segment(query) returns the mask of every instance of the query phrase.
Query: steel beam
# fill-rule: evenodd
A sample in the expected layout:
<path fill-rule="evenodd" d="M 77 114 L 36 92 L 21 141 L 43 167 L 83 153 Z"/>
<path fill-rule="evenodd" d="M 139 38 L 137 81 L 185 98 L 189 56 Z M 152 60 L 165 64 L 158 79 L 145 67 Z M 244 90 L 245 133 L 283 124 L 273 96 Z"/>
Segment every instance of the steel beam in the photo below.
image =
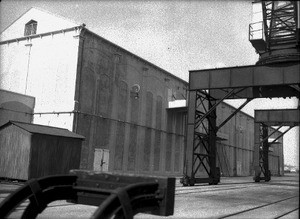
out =
<path fill-rule="evenodd" d="M 188 109 L 189 115 L 187 131 L 187 142 L 186 147 L 184 175 L 182 181 L 187 185 L 192 185 L 196 182 L 195 171 L 199 170 L 199 165 L 203 164 L 206 170 L 207 169 L 203 161 L 209 157 L 216 157 L 215 144 L 215 135 L 219 127 L 215 127 L 213 131 L 210 127 L 208 132 L 202 121 L 207 119 L 211 127 L 214 127 L 212 118 L 212 114 L 220 100 L 229 99 L 250 99 L 259 98 L 288 97 L 300 97 L 299 89 L 300 87 L 300 75 L 299 77 L 300 66 L 299 62 L 281 62 L 279 63 L 272 63 L 272 65 L 253 65 L 237 67 L 199 70 L 189 71 L 189 104 Z M 261 130 L 258 126 L 255 136 L 256 139 L 260 139 L 255 143 L 254 156 L 254 164 L 260 169 L 255 172 L 263 172 L 264 176 L 258 179 L 270 180 L 267 158 L 268 150 L 268 141 L 262 139 L 268 139 L 266 133 Z M 210 97 L 215 103 L 210 106 L 211 110 L 206 110 L 198 114 L 197 107 L 197 92 L 201 92 L 208 89 Z M 202 125 L 207 133 L 208 141 L 201 137 L 195 136 L 195 130 Z M 198 147 L 208 148 L 208 156 L 204 158 L 195 155 L 195 149 Z M 230 115 L 221 125 L 225 124 L 234 115 Z M 215 177 L 209 172 L 209 180 Z M 197 163 L 195 159 L 199 159 L 201 164 Z M 284 125 L 277 123 L 275 125 Z"/>
<path fill-rule="evenodd" d="M 255 122 L 258 123 L 263 123 L 269 126 L 296 126 L 300 124 L 300 119 L 299 114 L 300 109 L 277 109 L 275 110 L 255 110 Z"/>
<path fill-rule="evenodd" d="M 269 169 L 268 164 L 268 154 L 269 150 L 268 149 L 270 144 L 272 144 L 286 133 L 292 128 L 300 124 L 299 115 L 299 109 L 277 109 L 275 110 L 255 110 L 254 127 L 254 155 L 253 159 L 255 174 L 254 178 L 253 178 L 255 182 L 259 182 L 261 180 L 269 181 L 271 178 Z M 270 126 L 280 126 L 276 131 L 283 126 L 291 126 L 275 138 L 272 142 L 268 142 L 268 138 L 275 132 L 273 132 L 268 136 L 267 127 Z M 265 176 L 261 177 L 261 175 L 262 174 Z"/>
<path fill-rule="evenodd" d="M 279 131 L 280 128 L 282 128 L 282 126 L 280 126 L 274 130 L 269 134 L 267 134 L 269 135 L 262 140 L 263 141 L 269 140 L 267 139 L 272 136 L 272 135 L 278 131 Z M 270 144 L 274 143 L 277 139 L 274 141 L 268 143 Z"/>
<path fill-rule="evenodd" d="M 300 64 L 298 63 L 293 65 L 267 66 L 258 66 L 254 65 L 246 66 L 225 68 L 200 70 L 190 71 L 190 90 L 220 89 L 227 88 L 251 87 L 262 86 L 292 85 L 300 83 L 300 78 L 299 74 L 300 70 Z"/>
<path fill-rule="evenodd" d="M 241 112 L 239 111 L 253 99 L 248 99 L 238 108 L 227 118 L 217 127 L 217 131 L 218 130 L 224 126 L 229 120 L 239 112 Z"/>
<path fill-rule="evenodd" d="M 291 129 L 295 126 L 292 126 L 290 127 L 286 130 L 283 132 L 272 141 L 268 143 L 270 144 L 275 144 L 276 141 L 285 134 Z"/>
<path fill-rule="evenodd" d="M 300 89 L 299 85 L 278 85 L 274 86 L 265 86 L 249 87 L 245 87 L 244 90 L 240 91 L 236 88 L 233 90 L 237 91 L 233 93 L 233 94 L 226 98 L 227 99 L 245 99 L 262 98 L 283 97 L 283 98 L 290 97 L 298 97 L 299 99 L 300 94 L 299 89 Z M 225 89 L 212 89 L 210 90 L 210 94 L 213 98 L 218 99 L 220 99 L 224 97 L 228 92 L 232 90 L 232 88 L 227 88 Z"/>

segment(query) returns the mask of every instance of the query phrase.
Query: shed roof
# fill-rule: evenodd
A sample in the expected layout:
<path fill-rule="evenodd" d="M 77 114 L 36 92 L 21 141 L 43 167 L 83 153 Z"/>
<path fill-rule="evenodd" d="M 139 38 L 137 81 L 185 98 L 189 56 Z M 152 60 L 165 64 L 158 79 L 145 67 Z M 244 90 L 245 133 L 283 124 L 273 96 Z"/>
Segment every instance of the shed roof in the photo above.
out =
<path fill-rule="evenodd" d="M 12 124 L 31 133 L 38 134 L 42 134 L 56 136 L 72 138 L 75 138 L 84 139 L 85 137 L 81 135 L 77 134 L 66 129 L 48 126 L 41 125 L 29 123 L 22 122 L 16 121 L 10 121 L 0 127 L 0 129 L 4 128 L 4 127 Z"/>

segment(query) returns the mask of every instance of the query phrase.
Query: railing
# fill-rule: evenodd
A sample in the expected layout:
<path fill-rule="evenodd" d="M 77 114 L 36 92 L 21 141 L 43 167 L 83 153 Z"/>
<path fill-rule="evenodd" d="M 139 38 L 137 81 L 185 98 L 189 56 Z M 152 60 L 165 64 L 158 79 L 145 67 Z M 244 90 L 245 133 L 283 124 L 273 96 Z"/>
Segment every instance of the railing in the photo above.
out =
<path fill-rule="evenodd" d="M 249 24 L 249 41 L 258 40 L 264 40 L 265 42 L 264 27 L 263 23 L 264 22 L 261 21 L 257 22 Z"/>

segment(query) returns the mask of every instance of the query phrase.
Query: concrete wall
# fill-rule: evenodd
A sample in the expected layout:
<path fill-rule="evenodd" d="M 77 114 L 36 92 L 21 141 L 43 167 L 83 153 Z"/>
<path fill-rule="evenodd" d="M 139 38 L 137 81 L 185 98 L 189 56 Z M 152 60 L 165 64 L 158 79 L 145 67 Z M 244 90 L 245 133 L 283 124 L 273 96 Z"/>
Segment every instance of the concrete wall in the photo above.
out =
<path fill-rule="evenodd" d="M 26 38 L 19 38 L 19 41 L 4 41 L 0 42 L 0 89 L 2 89 L 35 97 L 36 102 L 35 107 L 35 112 L 60 112 L 73 111 L 74 107 L 74 102 L 75 84 L 78 53 L 78 33 L 77 29 L 72 31 L 60 32 L 48 35 L 34 36 Z M 42 116 L 38 115 L 34 117 L 34 123 L 62 127 L 72 130 L 73 122 L 73 114 L 51 114 Z"/>
<path fill-rule="evenodd" d="M 0 126 L 1 126 L 6 123 L 10 120 L 26 122 L 32 122 L 33 118 L 32 114 L 34 109 L 35 103 L 35 98 L 31 96 L 24 95 L 17 93 L 9 91 L 4 90 L 0 90 Z"/>
<path fill-rule="evenodd" d="M 77 88 L 77 100 L 79 104 L 78 125 L 74 128 L 76 132 L 86 137 L 82 150 L 81 163 L 81 168 L 90 169 L 99 169 L 93 166 L 95 148 L 109 149 L 109 171 L 134 172 L 164 174 L 181 174 L 182 168 L 183 140 L 183 130 L 184 118 L 183 114 L 167 111 L 168 104 L 172 99 L 172 93 L 176 98 L 185 96 L 187 83 L 144 60 L 90 32 L 86 31 L 83 37 L 82 70 L 78 80 L 80 84 Z M 135 92 L 136 87 L 140 88 L 139 92 Z"/>

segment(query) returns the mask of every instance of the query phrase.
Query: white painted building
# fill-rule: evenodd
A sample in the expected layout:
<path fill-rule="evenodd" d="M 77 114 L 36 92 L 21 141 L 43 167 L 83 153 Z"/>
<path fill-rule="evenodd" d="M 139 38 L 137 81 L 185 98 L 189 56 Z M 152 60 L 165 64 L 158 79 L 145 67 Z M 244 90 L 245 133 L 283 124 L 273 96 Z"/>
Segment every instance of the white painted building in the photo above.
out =
<path fill-rule="evenodd" d="M 75 85 L 77 66 L 79 40 L 78 35 L 81 29 L 80 25 L 68 20 L 32 7 L 2 32 L 0 36 L 1 47 L 0 54 L 0 88 L 6 90 L 36 97 L 35 112 L 70 111 L 74 110 L 74 101 Z M 50 118 L 34 116 L 34 122 L 48 125 L 58 125 L 71 130 L 72 126 L 73 116 L 66 115 L 63 123 L 61 119 L 57 120 L 54 115 Z"/>

